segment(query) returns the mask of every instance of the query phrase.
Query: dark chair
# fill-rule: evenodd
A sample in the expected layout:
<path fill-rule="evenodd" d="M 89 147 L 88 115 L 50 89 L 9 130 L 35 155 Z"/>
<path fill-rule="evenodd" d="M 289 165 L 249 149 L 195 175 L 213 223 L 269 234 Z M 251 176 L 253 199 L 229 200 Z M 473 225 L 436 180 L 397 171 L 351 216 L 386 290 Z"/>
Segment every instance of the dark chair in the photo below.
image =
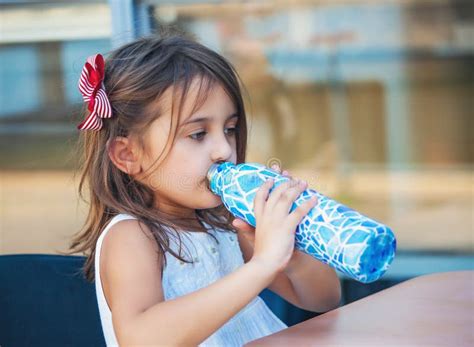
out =
<path fill-rule="evenodd" d="M 0 255 L 0 347 L 33 346 L 105 346 L 96 299 L 94 284 L 86 281 L 80 271 L 85 259 L 85 257 L 38 254 Z"/>
<path fill-rule="evenodd" d="M 0 347 L 22 346 L 105 346 L 96 299 L 94 284 L 86 281 L 81 272 L 85 257 L 39 254 L 0 255 Z M 268 290 L 264 290 L 260 295 L 278 317 L 288 325 L 292 325 L 318 314 L 311 312 L 305 311 L 295 307 Z"/>
<path fill-rule="evenodd" d="M 94 284 L 86 281 L 80 270 L 86 257 L 38 254 L 0 255 L 0 347 L 21 346 L 105 346 L 96 299 Z M 319 313 L 302 310 L 288 303 L 266 288 L 260 295 L 274 313 L 289 326 L 319 315 Z M 343 295 L 341 306 L 391 286 L 401 281 L 381 281 L 369 285 L 357 283 L 351 280 L 346 279 L 342 281 Z"/>

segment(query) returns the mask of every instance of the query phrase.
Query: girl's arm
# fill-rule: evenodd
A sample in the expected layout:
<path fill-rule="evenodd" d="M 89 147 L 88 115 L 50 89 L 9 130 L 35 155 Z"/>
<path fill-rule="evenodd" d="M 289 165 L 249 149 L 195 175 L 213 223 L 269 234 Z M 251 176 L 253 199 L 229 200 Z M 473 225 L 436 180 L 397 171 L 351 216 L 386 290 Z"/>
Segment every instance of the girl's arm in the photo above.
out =
<path fill-rule="evenodd" d="M 279 295 L 287 301 L 300 308 L 316 312 L 325 312 L 330 310 L 339 306 L 341 297 L 341 288 L 339 279 L 334 269 L 306 254 L 295 249 L 291 258 L 284 271 L 279 272 L 268 288 Z M 255 229 L 244 221 L 236 218 L 234 226 L 239 231 L 238 236 L 239 242 L 245 262 L 252 258 L 254 251 Z M 286 170 L 282 171 L 278 164 L 275 164 L 272 169 L 291 179 L 291 174 Z"/>
<path fill-rule="evenodd" d="M 156 245 L 151 235 L 143 233 L 136 219 L 119 222 L 113 226 L 104 239 L 101 256 L 101 278 L 106 298 L 111 309 L 115 334 L 120 345 L 196 345 L 202 342 L 237 313 L 273 281 L 277 270 L 268 264 L 256 259 L 250 261 L 240 268 L 209 286 L 194 292 L 169 301 L 164 301 L 163 290 L 161 284 L 161 266 L 157 253 Z M 148 229 L 142 226 L 148 234 Z"/>
<path fill-rule="evenodd" d="M 341 295 L 341 288 L 339 279 L 334 269 L 312 257 L 300 251 L 295 249 L 289 263 L 285 269 L 277 274 L 273 281 L 269 284 L 268 288 L 292 304 L 298 307 L 309 311 L 318 312 L 325 312 L 338 307 L 340 303 Z M 253 227 L 239 219 L 238 236 L 239 243 L 245 263 L 253 257 L 253 242 L 254 234 Z"/>
<path fill-rule="evenodd" d="M 295 250 L 289 263 L 284 272 L 289 279 L 296 294 L 303 308 L 310 311 L 319 312 L 325 312 L 339 307 L 342 294 L 340 281 L 335 270 L 326 264 L 299 250 Z"/>

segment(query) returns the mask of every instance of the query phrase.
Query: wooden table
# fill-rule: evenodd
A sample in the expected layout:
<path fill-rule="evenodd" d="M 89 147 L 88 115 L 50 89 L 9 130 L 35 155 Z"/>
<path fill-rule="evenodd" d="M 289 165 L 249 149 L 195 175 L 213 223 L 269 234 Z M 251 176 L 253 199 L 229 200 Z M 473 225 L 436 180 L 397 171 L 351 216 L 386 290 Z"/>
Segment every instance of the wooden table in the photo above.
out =
<path fill-rule="evenodd" d="M 474 346 L 474 271 L 457 271 L 432 274 L 414 278 L 296 325 L 272 335 L 251 342 L 245 346 L 405 346 Z"/>

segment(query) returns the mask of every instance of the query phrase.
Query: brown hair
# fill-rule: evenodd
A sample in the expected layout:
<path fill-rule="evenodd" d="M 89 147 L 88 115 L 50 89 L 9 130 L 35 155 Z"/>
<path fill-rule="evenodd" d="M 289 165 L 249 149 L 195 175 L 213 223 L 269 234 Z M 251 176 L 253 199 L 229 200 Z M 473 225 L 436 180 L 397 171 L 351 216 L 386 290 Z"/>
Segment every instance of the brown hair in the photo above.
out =
<path fill-rule="evenodd" d="M 148 227 L 157 243 L 160 256 L 166 265 L 165 252 L 169 252 L 182 261 L 191 262 L 181 257 L 181 239 L 176 229 L 188 227 L 185 219 L 171 219 L 153 207 L 155 197 L 151 188 L 139 182 L 115 167 L 107 154 L 107 147 L 110 140 L 118 136 L 136 136 L 143 148 L 142 136 L 148 125 L 160 115 L 160 111 L 150 109 L 169 87 L 183 92 L 177 97 L 173 91 L 173 105 L 176 98 L 180 101 L 178 115 L 180 115 L 186 95 L 193 79 L 197 77 L 202 80 L 194 110 L 200 106 L 207 96 L 213 84 L 217 82 L 223 87 L 235 105 L 239 117 L 236 125 L 237 163 L 245 162 L 247 135 L 246 117 L 239 83 L 240 79 L 234 67 L 222 56 L 201 44 L 188 34 L 162 31 L 159 35 L 140 38 L 117 49 L 110 54 L 105 62 L 104 86 L 112 107 L 113 116 L 103 120 L 103 128 L 98 131 L 81 131 L 79 145 L 82 149 L 79 190 L 80 197 L 84 200 L 84 193 L 87 192 L 90 200 L 87 218 L 84 227 L 75 234 L 67 254 L 81 252 L 87 256 L 83 269 L 86 279 L 92 282 L 94 278 L 94 261 L 97 241 L 101 233 L 111 218 L 120 213 L 125 213 L 136 217 L 143 231 L 142 223 Z M 235 232 L 231 222 L 233 218 L 223 205 L 212 209 L 195 210 L 195 215 L 204 232 L 208 232 L 203 222 L 215 227 Z M 170 246 L 169 232 L 164 229 L 173 230 L 179 241 L 179 255 Z M 170 135 L 167 146 L 175 140 L 177 124 Z"/>

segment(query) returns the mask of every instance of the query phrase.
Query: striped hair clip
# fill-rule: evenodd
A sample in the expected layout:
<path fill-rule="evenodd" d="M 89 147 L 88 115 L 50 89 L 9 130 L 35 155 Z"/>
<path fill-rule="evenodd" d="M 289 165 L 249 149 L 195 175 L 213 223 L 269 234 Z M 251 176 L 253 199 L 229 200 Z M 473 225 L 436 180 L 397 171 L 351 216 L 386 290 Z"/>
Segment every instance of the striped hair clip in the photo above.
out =
<path fill-rule="evenodd" d="M 110 118 L 112 114 L 111 106 L 103 85 L 104 71 L 105 66 L 103 57 L 101 54 L 97 54 L 89 57 L 83 68 L 78 85 L 80 91 L 83 96 L 84 102 L 88 102 L 88 109 L 90 112 L 86 119 L 76 127 L 80 130 L 100 130 L 102 127 L 102 118 Z"/>

